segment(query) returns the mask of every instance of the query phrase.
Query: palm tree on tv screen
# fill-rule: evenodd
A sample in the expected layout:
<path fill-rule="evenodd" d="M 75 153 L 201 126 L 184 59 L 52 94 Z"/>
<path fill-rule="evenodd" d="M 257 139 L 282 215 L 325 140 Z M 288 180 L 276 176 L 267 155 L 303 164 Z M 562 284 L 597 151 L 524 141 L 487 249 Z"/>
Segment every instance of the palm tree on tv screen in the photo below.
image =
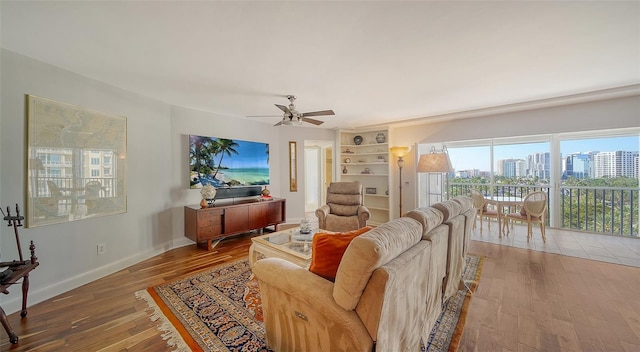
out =
<path fill-rule="evenodd" d="M 239 144 L 229 139 L 218 139 L 215 144 L 216 144 L 216 151 L 214 155 L 220 154 L 220 158 L 217 167 L 215 168 L 215 172 L 212 179 L 215 179 L 221 167 L 222 162 L 225 154 L 230 157 L 233 154 L 238 154 L 238 152 L 235 148 L 239 146 Z"/>
<path fill-rule="evenodd" d="M 216 144 L 214 139 L 209 137 L 200 137 L 192 136 L 192 140 L 190 152 L 190 157 L 192 161 L 193 169 L 197 175 L 197 180 L 191 180 L 192 183 L 202 182 L 202 174 L 208 174 L 213 170 L 213 166 L 209 161 L 215 152 L 215 146 Z"/>

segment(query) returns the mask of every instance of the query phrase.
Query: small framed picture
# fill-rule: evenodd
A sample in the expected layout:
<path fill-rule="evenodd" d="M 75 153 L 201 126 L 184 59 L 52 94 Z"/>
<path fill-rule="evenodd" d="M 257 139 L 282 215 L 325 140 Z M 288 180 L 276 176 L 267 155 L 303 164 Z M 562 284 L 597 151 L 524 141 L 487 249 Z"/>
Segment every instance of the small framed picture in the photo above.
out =
<path fill-rule="evenodd" d="M 365 193 L 368 194 L 377 194 L 377 189 L 374 187 L 368 187 L 366 188 L 365 189 Z"/>

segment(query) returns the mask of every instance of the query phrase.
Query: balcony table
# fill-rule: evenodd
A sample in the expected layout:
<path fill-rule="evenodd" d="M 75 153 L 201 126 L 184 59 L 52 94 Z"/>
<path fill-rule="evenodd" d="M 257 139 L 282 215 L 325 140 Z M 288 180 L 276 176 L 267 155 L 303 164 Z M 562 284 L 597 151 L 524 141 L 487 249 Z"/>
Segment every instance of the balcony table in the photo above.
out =
<path fill-rule="evenodd" d="M 505 207 L 509 208 L 523 205 L 523 198 L 519 197 L 492 196 L 494 197 L 485 197 L 487 203 L 495 206 L 496 207 L 498 226 L 498 230 L 499 238 L 501 238 L 503 230 L 502 225 L 503 210 Z"/>

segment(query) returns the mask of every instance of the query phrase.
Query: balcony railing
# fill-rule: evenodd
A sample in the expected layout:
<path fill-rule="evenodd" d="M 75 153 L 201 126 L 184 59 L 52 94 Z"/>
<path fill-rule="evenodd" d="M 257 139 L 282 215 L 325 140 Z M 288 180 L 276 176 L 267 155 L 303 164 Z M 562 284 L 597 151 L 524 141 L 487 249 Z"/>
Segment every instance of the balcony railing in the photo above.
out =
<path fill-rule="evenodd" d="M 35 198 L 46 197 L 52 197 L 52 191 L 48 185 L 48 182 L 53 182 L 59 189 L 81 189 L 89 182 L 94 181 L 100 182 L 101 188 L 100 197 L 117 197 L 117 179 L 113 177 L 92 177 L 74 178 L 52 177 L 41 177 L 36 180 L 32 180 L 33 184 L 31 191 L 31 193 Z"/>
<path fill-rule="evenodd" d="M 592 187 L 570 186 L 560 186 L 560 218 L 558 222 L 561 228 L 633 237 L 639 237 L 639 188 Z M 449 182 L 449 194 L 453 196 L 470 194 L 470 189 L 474 188 L 480 191 L 488 197 L 495 196 L 510 196 L 523 198 L 529 193 L 535 191 L 544 191 L 547 195 L 549 209 L 552 197 L 548 185 L 509 185 L 481 183 L 463 183 Z M 547 225 L 549 225 L 549 217 L 547 217 Z"/>

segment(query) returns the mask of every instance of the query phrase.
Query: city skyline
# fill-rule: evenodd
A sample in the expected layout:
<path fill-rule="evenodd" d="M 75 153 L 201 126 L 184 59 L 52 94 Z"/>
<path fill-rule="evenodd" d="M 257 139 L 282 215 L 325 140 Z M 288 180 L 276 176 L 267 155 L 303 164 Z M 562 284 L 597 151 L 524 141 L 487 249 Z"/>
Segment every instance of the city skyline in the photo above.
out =
<path fill-rule="evenodd" d="M 639 139 L 636 135 L 627 137 L 617 137 L 571 140 L 562 141 L 560 144 L 561 153 L 563 157 L 573 153 L 586 152 L 639 151 Z M 490 170 L 490 149 L 488 145 L 479 147 L 449 147 L 448 150 L 452 165 L 456 171 L 477 169 L 482 172 Z M 521 159 L 526 160 L 527 156 L 536 153 L 542 153 L 549 152 L 549 142 L 540 142 L 536 143 L 530 143 L 503 145 L 494 145 L 494 169 L 497 169 L 497 164 L 499 160 L 513 159 Z"/>

